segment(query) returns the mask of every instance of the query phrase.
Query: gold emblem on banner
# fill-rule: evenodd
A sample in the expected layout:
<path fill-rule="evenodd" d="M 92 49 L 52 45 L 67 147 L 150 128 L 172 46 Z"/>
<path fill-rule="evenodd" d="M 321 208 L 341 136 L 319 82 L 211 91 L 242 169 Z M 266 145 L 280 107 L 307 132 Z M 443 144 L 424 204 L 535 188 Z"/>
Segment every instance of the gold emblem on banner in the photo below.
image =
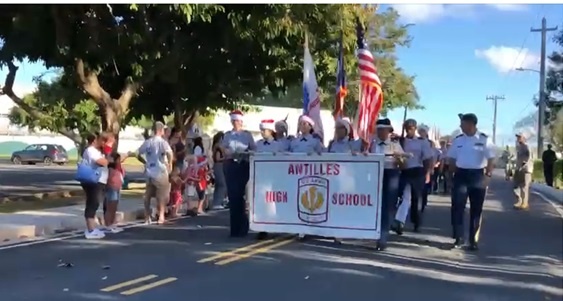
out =
<path fill-rule="evenodd" d="M 322 208 L 325 200 L 323 195 L 315 186 L 311 186 L 301 194 L 301 202 L 302 206 L 308 210 L 312 213 L 313 213 L 317 210 Z"/>

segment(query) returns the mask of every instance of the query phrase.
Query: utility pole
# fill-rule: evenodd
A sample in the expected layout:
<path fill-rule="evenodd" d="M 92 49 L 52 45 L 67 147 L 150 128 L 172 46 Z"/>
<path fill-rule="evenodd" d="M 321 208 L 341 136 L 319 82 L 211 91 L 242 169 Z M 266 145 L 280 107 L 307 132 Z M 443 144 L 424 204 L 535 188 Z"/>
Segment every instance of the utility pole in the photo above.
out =
<path fill-rule="evenodd" d="M 493 122 L 493 126 L 492 141 L 496 146 L 496 139 L 497 119 L 497 112 L 498 102 L 499 100 L 503 100 L 506 98 L 503 96 L 494 95 L 492 96 L 487 96 L 486 99 L 488 100 L 492 100 L 493 102 L 494 111 Z"/>
<path fill-rule="evenodd" d="M 529 30 L 532 32 L 540 32 L 541 34 L 540 68 L 539 95 L 538 112 L 538 119 L 537 142 L 537 150 L 538 158 L 541 158 L 543 151 L 543 125 L 545 116 L 546 106 L 546 93 L 545 89 L 546 71 L 546 33 L 550 31 L 555 31 L 559 28 L 557 26 L 548 28 L 545 16 L 542 20 L 542 25 L 540 29 L 536 29 L 532 28 Z"/>

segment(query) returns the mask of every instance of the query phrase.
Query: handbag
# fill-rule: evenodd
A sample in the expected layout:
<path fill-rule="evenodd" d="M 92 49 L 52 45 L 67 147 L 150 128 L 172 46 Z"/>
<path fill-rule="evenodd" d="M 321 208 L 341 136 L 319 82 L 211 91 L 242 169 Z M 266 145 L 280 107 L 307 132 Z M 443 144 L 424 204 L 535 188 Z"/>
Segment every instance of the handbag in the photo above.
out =
<path fill-rule="evenodd" d="M 77 170 L 75 176 L 75 180 L 81 183 L 90 184 L 97 184 L 100 177 L 100 174 L 98 170 L 94 168 L 90 165 L 83 162 L 82 162 L 77 165 Z"/>

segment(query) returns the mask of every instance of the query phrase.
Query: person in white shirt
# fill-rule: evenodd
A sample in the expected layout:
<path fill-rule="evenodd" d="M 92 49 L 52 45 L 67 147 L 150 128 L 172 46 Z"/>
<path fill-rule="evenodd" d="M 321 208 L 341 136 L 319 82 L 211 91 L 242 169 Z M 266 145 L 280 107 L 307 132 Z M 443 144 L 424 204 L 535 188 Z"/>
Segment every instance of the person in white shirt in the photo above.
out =
<path fill-rule="evenodd" d="M 482 217 L 482 210 L 490 177 L 494 168 L 495 148 L 489 137 L 485 134 L 478 131 L 476 126 L 478 120 L 475 114 L 468 114 L 460 115 L 461 127 L 463 133 L 457 136 L 453 141 L 447 155 L 450 161 L 450 168 L 454 173 L 452 197 L 452 220 L 454 244 L 453 248 L 462 248 L 464 240 L 464 213 L 468 197 L 470 202 L 469 239 L 469 250 L 477 250 Z"/>
<path fill-rule="evenodd" d="M 100 239 L 105 237 L 104 233 L 96 227 L 96 213 L 100 204 L 104 201 L 105 189 L 108 177 L 108 173 L 107 166 L 109 162 L 104 156 L 100 150 L 102 145 L 101 138 L 97 135 L 89 135 L 87 138 L 88 146 L 84 151 L 82 155 L 82 164 L 86 164 L 99 171 L 98 183 L 81 183 L 86 198 L 84 214 L 87 228 L 84 233 L 86 239 Z"/>
<path fill-rule="evenodd" d="M 158 223 L 161 224 L 165 222 L 166 205 L 169 198 L 170 189 L 169 174 L 172 170 L 173 152 L 169 144 L 165 139 L 165 126 L 162 122 L 156 121 L 153 126 L 153 136 L 143 142 L 137 152 L 137 158 L 146 165 L 145 174 L 147 178 L 145 195 L 144 199 L 145 219 L 145 223 L 151 223 L 151 200 L 154 196 L 157 199 Z"/>

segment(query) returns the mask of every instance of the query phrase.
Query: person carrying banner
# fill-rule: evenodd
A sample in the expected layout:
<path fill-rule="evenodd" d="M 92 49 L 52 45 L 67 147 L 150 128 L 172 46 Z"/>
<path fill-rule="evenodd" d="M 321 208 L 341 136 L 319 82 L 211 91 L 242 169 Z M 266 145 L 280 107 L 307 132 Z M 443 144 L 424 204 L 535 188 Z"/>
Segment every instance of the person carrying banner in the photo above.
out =
<path fill-rule="evenodd" d="M 227 192 L 229 200 L 230 218 L 230 237 L 243 237 L 247 235 L 249 230 L 249 223 L 246 211 L 245 191 L 247 183 L 249 179 L 249 152 L 256 150 L 256 145 L 252 134 L 248 131 L 242 129 L 243 121 L 243 113 L 239 110 L 235 110 L 230 113 L 230 117 L 233 128 L 231 131 L 226 132 L 224 138 L 221 143 L 221 147 L 225 156 L 224 167 L 224 171 L 227 187 Z"/>
<path fill-rule="evenodd" d="M 447 154 L 450 161 L 450 167 L 454 173 L 453 185 L 451 214 L 453 230 L 453 237 L 455 241 L 452 248 L 462 248 L 464 241 L 464 221 L 464 214 L 467 201 L 469 197 L 470 205 L 469 238 L 469 250 L 477 250 L 482 216 L 482 211 L 488 185 L 491 176 L 494 168 L 495 151 L 495 147 L 490 138 L 483 133 L 478 131 L 476 126 L 478 120 L 475 114 L 465 114 L 460 116 L 461 128 L 463 133 L 457 136 L 453 141 L 452 145 Z"/>
<path fill-rule="evenodd" d="M 262 120 L 260 124 L 260 129 L 262 138 L 256 142 L 256 153 L 264 153 L 266 152 L 275 154 L 279 152 L 285 152 L 286 150 L 285 146 L 283 142 L 276 139 L 275 125 L 274 120 Z M 259 232 L 256 239 L 262 240 L 267 238 L 267 232 Z"/>
<path fill-rule="evenodd" d="M 315 123 L 312 118 L 306 115 L 301 115 L 299 118 L 299 136 L 291 140 L 290 144 L 289 151 L 293 153 L 306 153 L 307 155 L 311 155 L 315 153 L 319 155 L 324 151 L 324 147 L 321 140 L 319 136 L 315 134 L 314 129 Z M 306 235 L 302 234 L 298 234 L 300 239 L 304 239 Z"/>
<path fill-rule="evenodd" d="M 418 233 L 421 223 L 421 202 L 424 188 L 426 183 L 430 182 L 430 172 L 432 168 L 433 154 L 431 150 L 429 142 L 423 138 L 414 136 L 417 129 L 417 122 L 413 119 L 407 119 L 403 125 L 406 133 L 406 137 L 400 137 L 399 141 L 405 153 L 410 154 L 405 164 L 405 168 L 401 173 L 399 190 L 402 195 L 402 200 L 398 208 L 395 218 L 395 223 L 392 228 L 398 235 L 402 235 L 407 215 L 410 215 L 410 219 L 414 226 L 414 231 Z"/>
<path fill-rule="evenodd" d="M 385 155 L 383 180 L 382 189 L 381 224 L 381 231 L 380 238 L 376 247 L 376 251 L 382 251 L 386 249 L 391 222 L 391 215 L 396 207 L 399 195 L 400 168 L 404 162 L 403 158 L 404 152 L 401 146 L 398 142 L 391 140 L 390 136 L 393 131 L 393 128 L 389 119 L 381 119 L 376 122 L 377 136 L 371 142 L 369 148 L 369 153 L 381 154 Z"/>

